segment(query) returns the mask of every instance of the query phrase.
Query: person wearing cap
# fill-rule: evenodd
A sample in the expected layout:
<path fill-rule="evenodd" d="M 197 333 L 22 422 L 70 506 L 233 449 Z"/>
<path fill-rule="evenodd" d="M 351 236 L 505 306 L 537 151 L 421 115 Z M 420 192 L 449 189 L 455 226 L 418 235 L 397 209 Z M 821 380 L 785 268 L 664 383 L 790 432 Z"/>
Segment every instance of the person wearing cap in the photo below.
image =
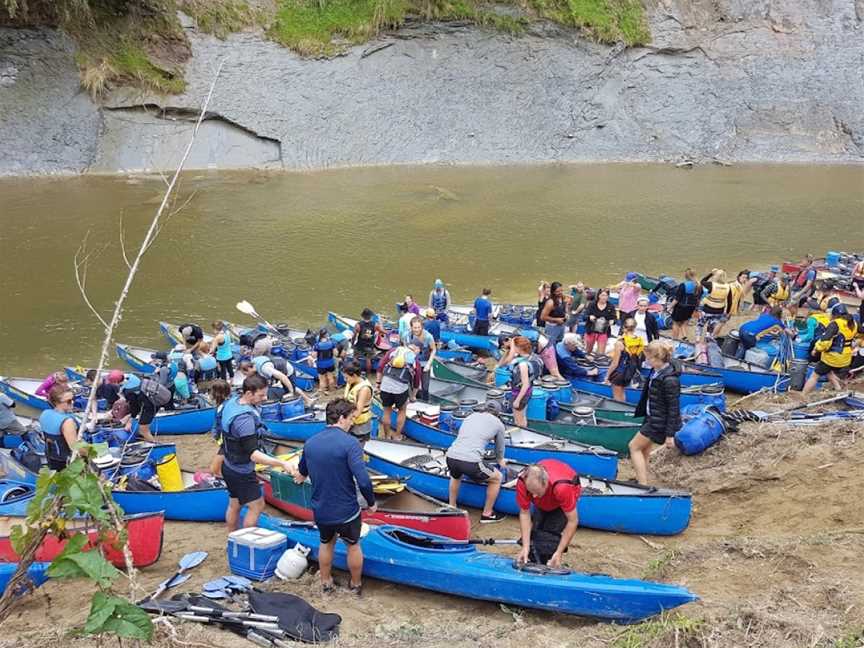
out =
<path fill-rule="evenodd" d="M 466 476 L 473 481 L 486 484 L 486 496 L 480 519 L 481 524 L 495 523 L 504 519 L 503 515 L 497 512 L 493 508 L 499 493 L 502 481 L 502 474 L 494 465 L 485 461 L 487 447 L 494 439 L 496 458 L 495 463 L 502 467 L 506 466 L 504 455 L 506 440 L 506 428 L 498 416 L 501 407 L 497 402 L 487 401 L 463 421 L 456 438 L 445 453 L 447 467 L 450 474 L 449 491 L 449 505 L 457 508 L 462 476 Z"/>
<path fill-rule="evenodd" d="M 137 434 L 147 442 L 156 443 L 156 439 L 150 431 L 150 426 L 156 414 L 171 398 L 171 392 L 164 386 L 149 378 L 142 379 L 130 373 L 125 376 L 122 386 L 122 395 L 128 405 L 129 411 L 121 421 L 127 431 L 131 431 L 133 419 L 138 419 L 138 427 Z"/>
<path fill-rule="evenodd" d="M 589 377 L 598 375 L 599 371 L 598 367 L 587 368 L 579 364 L 577 360 L 585 358 L 585 354 L 579 347 L 579 334 L 567 332 L 560 343 L 555 344 L 555 351 L 558 370 L 563 377 L 568 379 Z"/>
<path fill-rule="evenodd" d="M 433 290 L 429 293 L 428 307 L 434 310 L 436 315 L 436 319 L 445 324 L 449 321 L 448 310 L 452 302 L 449 292 L 441 279 L 435 279 Z"/>
<path fill-rule="evenodd" d="M 336 363 L 337 345 L 331 338 L 328 329 L 322 327 L 318 333 L 318 338 L 312 348 L 312 352 L 309 357 L 309 364 L 315 364 L 319 379 L 319 388 L 324 395 L 328 394 L 331 388 L 335 390 L 337 385 L 336 376 Z"/>
<path fill-rule="evenodd" d="M 428 400 L 431 371 L 437 352 L 436 342 L 431 333 L 424 329 L 422 319 L 415 316 L 410 323 L 408 333 L 402 338 L 404 343 L 410 346 L 417 354 L 420 365 L 420 386 L 417 396 L 422 400 Z"/>
<path fill-rule="evenodd" d="M 379 363 L 377 372 L 376 385 L 380 392 L 380 397 L 384 410 L 381 422 L 381 434 L 383 439 L 401 441 L 406 417 L 407 405 L 412 390 L 416 387 L 420 372 L 419 362 L 416 351 L 403 344 L 387 351 Z M 391 430 L 392 416 L 394 408 L 397 412 L 397 421 L 395 433 Z"/>
<path fill-rule="evenodd" d="M 853 348 L 856 344 L 856 338 L 858 334 L 858 325 L 843 303 L 837 303 L 831 309 L 831 322 L 816 342 L 814 346 L 814 351 L 820 354 L 813 372 L 806 382 L 802 392 L 806 395 L 815 389 L 820 378 L 824 377 L 831 383 L 835 390 L 842 390 L 840 379 L 846 376 L 853 357 Z"/>
<path fill-rule="evenodd" d="M 525 468 L 518 477 L 516 487 L 516 497 L 518 508 L 522 547 L 516 561 L 521 564 L 532 562 L 558 568 L 578 527 L 578 500 L 581 494 L 581 483 L 578 473 L 565 463 L 552 459 L 544 459 Z"/>
<path fill-rule="evenodd" d="M 625 277 L 626 278 L 614 287 L 618 292 L 619 323 L 623 323 L 627 318 L 631 316 L 636 309 L 638 299 L 641 293 L 641 286 L 637 280 L 638 276 L 636 272 L 628 272 Z"/>
<path fill-rule="evenodd" d="M 651 301 L 649 297 L 641 296 L 637 301 L 636 306 L 636 310 L 633 314 L 633 318 L 636 323 L 636 333 L 646 344 L 654 340 L 659 338 L 659 325 L 655 314 L 648 310 Z"/>

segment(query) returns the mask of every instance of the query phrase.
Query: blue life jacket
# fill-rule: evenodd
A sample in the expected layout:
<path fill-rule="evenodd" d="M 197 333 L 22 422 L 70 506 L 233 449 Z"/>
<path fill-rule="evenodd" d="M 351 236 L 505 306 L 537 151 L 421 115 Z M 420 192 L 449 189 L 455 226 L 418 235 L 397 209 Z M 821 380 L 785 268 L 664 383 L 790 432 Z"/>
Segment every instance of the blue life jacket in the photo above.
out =
<path fill-rule="evenodd" d="M 216 351 L 216 361 L 226 361 L 232 359 L 233 353 L 231 337 L 227 331 L 223 331 L 222 334 L 224 339 L 222 343 L 217 346 Z"/>
<path fill-rule="evenodd" d="M 252 416 L 254 421 L 256 438 L 260 438 L 266 429 L 261 420 L 259 412 L 252 406 L 239 403 L 239 396 L 234 396 L 224 403 L 222 410 L 221 420 L 224 454 L 224 463 L 232 470 L 239 473 L 250 474 L 254 472 L 255 466 L 248 453 L 242 449 L 242 439 L 238 434 L 233 424 L 238 417 Z"/>
<path fill-rule="evenodd" d="M 687 306 L 696 306 L 698 303 L 701 296 L 701 285 L 696 284 L 696 282 L 690 280 L 684 281 L 684 298 L 682 301 L 682 305 Z"/>
<path fill-rule="evenodd" d="M 428 319 L 423 322 L 423 328 L 431 334 L 433 338 L 436 342 L 440 341 L 441 335 L 441 323 L 437 320 Z"/>
<path fill-rule="evenodd" d="M 431 304 L 436 313 L 442 313 L 446 312 L 448 305 L 447 295 L 445 290 L 438 291 L 434 289 L 431 296 Z"/>
<path fill-rule="evenodd" d="M 519 368 L 521 364 L 528 363 L 528 377 L 529 383 L 542 375 L 543 365 L 542 359 L 537 355 L 532 353 L 530 357 L 519 356 L 513 360 L 510 367 L 511 375 L 511 385 L 513 389 L 518 389 L 522 387 L 521 378 L 521 372 Z"/>
<path fill-rule="evenodd" d="M 743 335 L 751 335 L 757 340 L 779 335 L 783 331 L 784 327 L 783 323 L 769 313 L 764 313 L 754 320 L 749 321 L 739 327 L 739 332 Z"/>
<path fill-rule="evenodd" d="M 200 371 L 205 372 L 215 371 L 217 367 L 217 359 L 208 354 L 207 355 L 203 355 L 198 358 L 198 367 Z"/>
<path fill-rule="evenodd" d="M 39 419 L 40 426 L 45 437 L 46 453 L 46 459 L 66 463 L 71 455 L 71 450 L 66 440 L 61 431 L 63 423 L 68 419 L 72 419 L 75 423 L 76 431 L 78 427 L 78 420 L 74 415 L 60 412 L 54 409 L 50 409 L 42 412 Z"/>
<path fill-rule="evenodd" d="M 316 366 L 321 369 L 330 369 L 335 366 L 334 351 L 336 347 L 336 343 L 332 341 L 332 339 L 327 338 L 316 343 L 314 347 L 317 355 L 316 362 Z"/>
<path fill-rule="evenodd" d="M 431 356 L 432 346 L 435 341 L 430 332 L 424 330 L 421 336 L 408 335 L 403 338 L 406 344 L 410 344 L 419 348 L 418 358 L 421 363 L 427 362 Z"/>

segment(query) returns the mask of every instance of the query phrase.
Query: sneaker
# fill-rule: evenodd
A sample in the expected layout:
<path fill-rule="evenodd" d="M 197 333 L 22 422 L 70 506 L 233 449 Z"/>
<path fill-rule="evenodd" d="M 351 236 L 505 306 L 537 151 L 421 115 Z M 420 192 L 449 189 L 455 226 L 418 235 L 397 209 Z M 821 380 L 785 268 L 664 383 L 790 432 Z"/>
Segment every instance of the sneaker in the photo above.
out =
<path fill-rule="evenodd" d="M 331 594 L 337 591 L 338 586 L 334 579 L 328 583 L 322 585 L 322 592 L 325 594 Z"/>
<path fill-rule="evenodd" d="M 348 589 L 350 593 L 358 597 L 362 597 L 362 583 L 359 585 L 354 585 L 349 583 Z"/>
<path fill-rule="evenodd" d="M 480 523 L 483 524 L 487 524 L 496 523 L 504 520 L 506 516 L 495 511 L 490 515 L 481 514 Z"/>

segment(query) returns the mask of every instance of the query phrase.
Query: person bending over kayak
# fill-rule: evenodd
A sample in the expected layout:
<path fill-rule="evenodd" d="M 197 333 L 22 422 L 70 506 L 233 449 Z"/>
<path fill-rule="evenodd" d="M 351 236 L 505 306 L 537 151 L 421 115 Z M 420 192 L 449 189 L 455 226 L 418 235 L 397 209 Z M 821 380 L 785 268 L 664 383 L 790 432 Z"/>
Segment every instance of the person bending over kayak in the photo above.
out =
<path fill-rule="evenodd" d="M 578 526 L 578 516 L 577 505 L 581 490 L 578 474 L 571 467 L 557 460 L 545 459 L 525 468 L 517 479 L 516 496 L 518 506 L 522 548 L 517 558 L 518 563 L 534 562 L 555 568 L 559 567 Z"/>
<path fill-rule="evenodd" d="M 137 433 L 142 439 L 151 443 L 156 443 L 156 439 L 150 431 L 150 426 L 158 411 L 172 400 L 172 393 L 167 387 L 153 378 L 141 378 L 131 373 L 126 375 L 122 387 L 122 394 L 128 405 L 129 411 L 122 421 L 126 430 L 131 432 L 133 419 L 138 418 L 138 426 Z"/>
<path fill-rule="evenodd" d="M 757 318 L 747 322 L 739 327 L 739 338 L 741 342 L 741 346 L 739 352 L 739 359 L 744 357 L 745 352 L 755 346 L 759 341 L 777 338 L 787 330 L 783 321 L 783 309 L 779 306 L 775 306 L 769 311 L 762 314 Z"/>
<path fill-rule="evenodd" d="M 843 388 L 840 379 L 846 376 L 853 358 L 853 348 L 856 344 L 855 339 L 858 335 L 858 326 L 843 303 L 836 303 L 831 310 L 831 321 L 814 346 L 814 351 L 820 354 L 819 360 L 801 392 L 806 395 L 815 389 L 820 378 L 825 377 L 837 391 Z"/>
<path fill-rule="evenodd" d="M 495 401 L 487 401 L 484 405 L 484 411 L 471 413 L 463 422 L 455 440 L 446 452 L 446 464 L 450 474 L 449 489 L 449 505 L 455 508 L 458 504 L 458 497 L 462 477 L 466 476 L 473 481 L 486 484 L 486 497 L 480 520 L 481 524 L 493 523 L 503 520 L 504 516 L 493 509 L 502 481 L 502 474 L 495 466 L 484 461 L 487 445 L 494 440 L 496 455 L 496 463 L 502 467 L 506 466 L 504 451 L 506 442 L 504 425 L 498 417 L 500 406 Z"/>
<path fill-rule="evenodd" d="M 644 387 L 638 404 L 635 411 L 636 416 L 645 418 L 640 430 L 628 444 L 630 455 L 638 483 L 648 485 L 648 466 L 653 444 L 664 445 L 669 448 L 674 448 L 674 436 L 681 427 L 680 406 L 680 371 L 676 365 L 672 363 L 672 349 L 665 341 L 655 340 L 645 347 L 645 358 L 652 367 L 652 371 Z"/>
<path fill-rule="evenodd" d="M 563 377 L 569 379 L 597 376 L 599 371 L 596 367 L 588 369 L 578 364 L 577 360 L 584 358 L 586 354 L 579 348 L 579 336 L 575 333 L 566 333 L 562 341 L 555 345 L 555 351 L 558 369 Z"/>
<path fill-rule="evenodd" d="M 74 394 L 68 386 L 61 384 L 57 384 L 52 387 L 48 394 L 48 401 L 52 408 L 41 413 L 39 421 L 45 440 L 45 452 L 48 468 L 57 471 L 62 470 L 67 466 L 72 455 L 72 449 L 78 441 L 79 422 L 72 413 L 74 406 Z"/>
<path fill-rule="evenodd" d="M 338 398 L 327 404 L 326 413 L 327 427 L 306 441 L 298 466 L 292 472 L 295 483 L 302 484 L 308 475 L 312 483 L 311 505 L 320 540 L 318 558 L 320 582 L 325 593 L 333 592 L 336 587 L 331 572 L 336 538 L 340 537 L 347 546 L 347 562 L 350 573 L 349 590 L 358 596 L 362 594 L 362 578 L 363 556 L 359 543 L 362 527 L 361 512 L 357 495 L 358 487 L 372 514 L 377 510 L 372 484 L 364 462 L 360 444 L 349 432 L 353 424 L 355 406 L 346 399 Z"/>
<path fill-rule="evenodd" d="M 266 430 L 256 407 L 267 400 L 268 384 L 262 376 L 252 375 L 244 380 L 240 396 L 231 397 L 224 405 L 221 414 L 221 423 L 224 454 L 221 470 L 230 497 L 225 518 L 229 533 L 239 528 L 240 509 L 244 506 L 248 506 L 242 528 L 255 527 L 265 504 L 260 484 L 255 474 L 255 463 L 283 469 L 289 473 L 294 469 L 292 464 L 270 456 L 258 449 L 259 438 Z"/>
<path fill-rule="evenodd" d="M 354 413 L 353 424 L 350 431 L 361 443 L 370 438 L 372 430 L 372 423 L 373 415 L 371 409 L 373 394 L 373 386 L 366 378 L 361 375 L 361 368 L 355 360 L 348 360 L 343 366 L 342 370 L 346 383 L 343 397 L 354 405 Z"/>
<path fill-rule="evenodd" d="M 271 385 L 271 398 L 278 398 L 283 395 L 280 389 L 274 385 L 278 382 L 284 389 L 284 396 L 290 396 L 298 395 L 303 399 L 306 406 L 309 407 L 316 401 L 303 391 L 295 388 L 290 378 L 294 373 L 293 365 L 283 358 L 270 356 L 272 345 L 269 340 L 263 343 L 260 339 L 255 346 L 254 356 L 251 361 L 241 362 L 240 370 L 246 377 L 257 373 Z"/>
<path fill-rule="evenodd" d="M 60 385 L 66 387 L 69 385 L 69 379 L 65 371 L 59 371 L 53 373 L 46 377 L 43 381 L 37 388 L 35 392 L 36 396 L 46 397 L 52 388 L 56 385 Z"/>

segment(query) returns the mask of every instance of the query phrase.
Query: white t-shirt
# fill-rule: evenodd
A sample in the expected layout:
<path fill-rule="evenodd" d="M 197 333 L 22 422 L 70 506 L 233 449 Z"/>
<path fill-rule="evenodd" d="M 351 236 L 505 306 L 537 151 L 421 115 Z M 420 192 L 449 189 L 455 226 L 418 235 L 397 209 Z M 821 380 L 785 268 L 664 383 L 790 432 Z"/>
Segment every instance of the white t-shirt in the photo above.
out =
<path fill-rule="evenodd" d="M 648 341 L 646 323 L 646 314 L 636 311 L 632 316 L 636 323 L 636 333 L 647 345 Z"/>

